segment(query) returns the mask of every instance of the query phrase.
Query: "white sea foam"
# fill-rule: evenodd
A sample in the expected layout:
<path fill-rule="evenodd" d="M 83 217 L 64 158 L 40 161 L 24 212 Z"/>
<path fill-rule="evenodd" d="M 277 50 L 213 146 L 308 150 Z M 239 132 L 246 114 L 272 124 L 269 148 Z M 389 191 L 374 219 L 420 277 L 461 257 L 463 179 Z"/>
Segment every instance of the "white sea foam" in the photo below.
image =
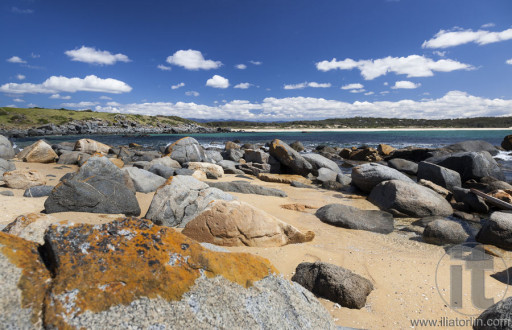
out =
<path fill-rule="evenodd" d="M 499 151 L 499 153 L 493 158 L 498 159 L 504 161 L 512 161 L 512 152 L 508 151 Z"/>

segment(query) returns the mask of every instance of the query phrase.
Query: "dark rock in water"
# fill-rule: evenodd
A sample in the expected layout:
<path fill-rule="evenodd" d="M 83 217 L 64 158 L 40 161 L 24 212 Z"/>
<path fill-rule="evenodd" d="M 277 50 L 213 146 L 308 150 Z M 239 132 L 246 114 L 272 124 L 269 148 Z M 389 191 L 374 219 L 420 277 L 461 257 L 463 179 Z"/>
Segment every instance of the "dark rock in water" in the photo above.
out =
<path fill-rule="evenodd" d="M 463 243 L 468 239 L 470 235 L 466 231 L 461 224 L 455 221 L 449 220 L 442 220 L 438 219 L 431 222 L 427 224 L 423 233 L 423 240 L 428 243 L 433 244 L 439 245 L 452 244 L 459 244 Z"/>
<path fill-rule="evenodd" d="M 459 219 L 470 222 L 480 224 L 481 219 L 479 215 L 464 212 L 460 211 L 454 211 L 453 216 Z"/>
<path fill-rule="evenodd" d="M 116 214 L 120 213 L 128 215 L 140 215 L 140 208 L 135 195 L 135 189 L 132 181 L 128 174 L 122 171 L 105 157 L 94 156 L 89 159 L 77 172 L 69 176 L 69 179 L 62 180 L 53 190 L 45 202 L 45 211 L 49 213 L 75 211 L 80 212 L 101 213 Z"/>
<path fill-rule="evenodd" d="M 363 147 L 365 148 L 360 148 L 355 150 L 350 153 L 349 158 L 351 160 L 359 161 L 376 162 L 381 161 L 382 159 L 378 152 L 375 148 L 367 147 Z"/>
<path fill-rule="evenodd" d="M 291 280 L 298 283 L 319 297 L 325 298 L 337 303 L 344 307 L 356 309 L 360 309 L 365 306 L 367 297 L 373 289 L 373 285 L 369 280 L 346 269 L 335 265 L 322 262 L 308 263 L 310 262 L 303 262 L 297 266 L 295 273 Z"/>
<path fill-rule="evenodd" d="M 414 162 L 419 162 L 434 156 L 437 149 L 431 148 L 427 148 L 407 147 L 409 148 L 399 149 L 395 150 L 387 159 L 393 159 L 398 158 L 408 160 Z"/>
<path fill-rule="evenodd" d="M 224 151 L 221 154 L 225 160 L 230 160 L 235 162 L 239 162 L 241 158 L 243 158 L 245 152 L 244 150 L 236 149 L 228 149 Z"/>
<path fill-rule="evenodd" d="M 134 167 L 126 167 L 121 170 L 128 173 L 133 182 L 134 185 L 137 192 L 148 193 L 156 191 L 156 189 L 165 183 L 166 179 L 158 175 L 148 171 Z"/>
<path fill-rule="evenodd" d="M 0 178 L 2 177 L 5 172 L 7 172 L 15 170 L 16 168 L 15 164 L 13 162 L 0 158 Z"/>
<path fill-rule="evenodd" d="M 398 158 L 394 158 L 388 161 L 388 166 L 406 174 L 412 175 L 416 175 L 418 171 L 418 164 L 414 162 L 404 159 Z"/>
<path fill-rule="evenodd" d="M 484 224 L 480 231 L 476 237 L 476 241 L 483 244 L 491 244 L 509 251 L 512 250 L 512 213 L 504 212 L 497 212 L 492 213 L 490 217 Z"/>
<path fill-rule="evenodd" d="M 463 203 L 470 209 L 475 212 L 482 213 L 489 213 L 489 207 L 486 203 L 481 197 L 474 194 L 468 189 L 461 188 L 456 186 L 453 191 L 453 196 L 457 202 Z"/>
<path fill-rule="evenodd" d="M 36 186 L 26 189 L 23 195 L 25 197 L 40 197 L 49 196 L 54 187 L 52 186 L 42 185 L 40 186 Z"/>
<path fill-rule="evenodd" d="M 0 136 L 0 158 L 5 159 L 12 159 L 15 155 L 15 153 L 12 144 L 5 136 L 1 135 Z"/>
<path fill-rule="evenodd" d="M 505 136 L 501 144 L 501 147 L 507 151 L 508 151 L 512 150 L 512 135 L 509 135 Z"/>
<path fill-rule="evenodd" d="M 188 162 L 202 162 L 207 160 L 204 151 L 202 147 L 197 140 L 191 137 L 186 137 L 179 140 L 168 146 L 166 150 L 166 154 L 170 154 L 171 158 L 177 161 L 181 164 Z"/>
<path fill-rule="evenodd" d="M 465 141 L 457 143 L 441 148 L 442 151 L 448 151 L 449 153 L 466 152 L 478 152 L 485 151 L 489 152 L 493 156 L 498 154 L 498 151 L 493 145 L 486 141 L 480 140 L 468 140 L 470 141 Z"/>
<path fill-rule="evenodd" d="M 305 149 L 304 145 L 299 141 L 296 141 L 290 144 L 291 149 L 292 147 L 295 151 L 300 152 L 305 150 Z"/>
<path fill-rule="evenodd" d="M 341 173 L 341 170 L 339 166 L 333 161 L 319 154 L 311 153 L 307 153 L 309 154 L 303 154 L 302 156 L 312 165 L 314 170 L 317 170 L 321 168 L 327 168 L 337 173 Z"/>
<path fill-rule="evenodd" d="M 11 191 L 0 191 L 0 195 L 7 196 L 14 196 L 14 193 Z"/>
<path fill-rule="evenodd" d="M 264 152 L 260 150 L 255 150 L 247 149 L 249 150 L 245 150 L 245 153 L 243 157 L 246 161 L 246 162 L 250 162 L 264 164 L 268 163 L 269 158 L 269 154 Z"/>
<path fill-rule="evenodd" d="M 315 214 L 321 221 L 330 224 L 340 227 L 351 229 L 363 230 L 386 234 L 391 233 L 394 229 L 394 221 L 392 215 L 386 212 L 375 210 L 362 210 L 351 206 L 340 204 L 329 204 L 317 210 Z"/>
<path fill-rule="evenodd" d="M 228 192 L 234 192 L 248 194 L 254 194 L 267 196 L 286 197 L 288 196 L 284 191 L 277 189 L 273 188 L 269 188 L 252 184 L 241 180 L 238 182 L 208 182 L 209 186 Z"/>
<path fill-rule="evenodd" d="M 478 318 L 474 320 L 473 330 L 507 330 L 511 328 L 512 322 L 512 297 L 507 297 L 509 298 L 504 299 L 493 305 L 484 311 Z"/>
<path fill-rule="evenodd" d="M 291 181 L 290 185 L 294 187 L 301 188 L 315 188 L 314 186 L 308 185 L 298 181 Z"/>
<path fill-rule="evenodd" d="M 404 174 L 394 169 L 378 164 L 374 163 L 370 163 L 357 166 L 352 169 L 352 183 L 358 188 L 364 192 L 369 193 L 376 186 L 380 183 L 384 181 L 393 180 L 401 180 L 407 182 L 413 183 L 414 181 Z"/>
<path fill-rule="evenodd" d="M 505 178 L 497 163 L 488 152 L 485 151 L 481 152 L 464 152 L 456 153 L 445 156 L 429 158 L 427 161 L 453 170 L 459 173 L 463 182 L 472 179 L 478 180 L 487 176 L 493 177 L 499 180 L 504 180 Z"/>
<path fill-rule="evenodd" d="M 276 139 L 271 142 L 269 151 L 271 156 L 272 156 L 278 160 L 284 168 L 288 169 L 292 174 L 297 174 L 301 175 L 306 176 L 313 170 L 313 166 L 296 151 L 291 148 L 290 146 L 278 139 Z"/>
<path fill-rule="evenodd" d="M 392 180 L 382 182 L 374 188 L 368 198 L 369 201 L 378 206 L 382 210 L 390 212 L 395 216 L 408 217 L 422 217 L 438 215 L 441 216 L 447 216 L 452 214 L 453 210 L 449 203 L 442 197 L 430 189 L 422 186 L 413 182 L 407 182 L 399 180 Z"/>
<path fill-rule="evenodd" d="M 431 163 L 423 161 L 418 164 L 418 169 L 417 176 L 418 180 L 424 179 L 432 182 L 451 191 L 456 187 L 461 187 L 461 179 L 459 173 L 453 170 Z"/>
<path fill-rule="evenodd" d="M 161 164 L 155 164 L 151 166 L 148 171 L 164 178 L 167 179 L 175 174 L 176 169 L 165 166 Z"/>

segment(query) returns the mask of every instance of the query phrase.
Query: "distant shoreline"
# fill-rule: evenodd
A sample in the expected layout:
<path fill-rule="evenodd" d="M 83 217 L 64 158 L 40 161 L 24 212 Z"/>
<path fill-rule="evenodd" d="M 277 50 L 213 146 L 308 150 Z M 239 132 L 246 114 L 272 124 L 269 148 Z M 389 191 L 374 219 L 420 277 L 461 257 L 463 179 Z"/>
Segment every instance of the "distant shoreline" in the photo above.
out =
<path fill-rule="evenodd" d="M 336 128 L 308 128 L 302 129 L 290 128 L 278 129 L 270 128 L 244 129 L 244 132 L 266 133 L 277 132 L 363 132 L 386 131 L 477 131 L 500 130 L 512 130 L 512 126 L 507 128 L 348 128 L 344 129 Z"/>

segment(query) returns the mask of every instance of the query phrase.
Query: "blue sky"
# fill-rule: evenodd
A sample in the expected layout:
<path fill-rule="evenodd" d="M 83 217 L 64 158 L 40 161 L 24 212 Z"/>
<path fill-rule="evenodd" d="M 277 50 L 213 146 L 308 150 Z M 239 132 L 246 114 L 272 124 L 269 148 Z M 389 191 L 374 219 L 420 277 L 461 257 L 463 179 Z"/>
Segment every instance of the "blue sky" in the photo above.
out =
<path fill-rule="evenodd" d="M 174 115 L 190 118 L 260 120 L 291 120 L 362 116 L 416 118 L 446 118 L 512 115 L 512 1 L 508 0 L 262 0 L 111 1 L 81 0 L 3 0 L 0 6 L 0 23 L 2 46 L 0 50 L 0 106 L 88 109 L 111 112 Z"/>

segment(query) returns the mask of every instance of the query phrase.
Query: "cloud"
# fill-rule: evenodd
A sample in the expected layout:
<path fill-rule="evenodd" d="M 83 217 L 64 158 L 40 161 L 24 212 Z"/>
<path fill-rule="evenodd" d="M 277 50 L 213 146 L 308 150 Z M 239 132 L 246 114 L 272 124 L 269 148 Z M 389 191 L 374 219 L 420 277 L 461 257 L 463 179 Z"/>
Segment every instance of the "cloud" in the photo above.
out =
<path fill-rule="evenodd" d="M 59 94 L 53 94 L 48 98 L 53 99 L 58 99 L 67 100 L 71 99 L 71 96 L 62 96 Z"/>
<path fill-rule="evenodd" d="M 372 95 L 375 93 L 372 91 L 370 91 L 363 94 L 369 96 L 367 95 Z"/>
<path fill-rule="evenodd" d="M 247 68 L 247 65 L 243 64 L 238 64 L 234 67 L 241 70 L 243 70 Z"/>
<path fill-rule="evenodd" d="M 256 65 L 260 65 L 263 63 L 260 61 L 254 61 L 253 60 L 249 61 L 251 64 Z"/>
<path fill-rule="evenodd" d="M 450 91 L 441 98 L 416 101 L 408 99 L 396 101 L 382 101 L 376 102 L 358 101 L 351 103 L 335 100 L 308 97 L 266 98 L 260 103 L 254 103 L 244 100 L 236 100 L 214 106 L 210 106 L 201 104 L 180 102 L 175 103 L 161 102 L 122 105 L 118 107 L 96 107 L 97 111 L 115 112 L 152 115 L 161 114 L 183 116 L 190 118 L 216 119 L 220 118 L 231 119 L 268 121 L 337 118 L 362 116 L 368 117 L 444 119 L 449 118 L 488 116 L 508 116 L 512 107 L 512 99 L 491 99 L 475 96 L 459 91 Z"/>
<path fill-rule="evenodd" d="M 190 96 L 192 96 L 196 97 L 200 95 L 197 91 L 189 91 L 185 92 L 185 95 Z"/>
<path fill-rule="evenodd" d="M 120 106 L 121 104 L 117 102 L 107 102 L 107 106 Z"/>
<path fill-rule="evenodd" d="M 10 63 L 18 63 L 20 64 L 27 63 L 26 61 L 17 56 L 12 56 L 12 57 L 7 59 L 6 61 Z"/>
<path fill-rule="evenodd" d="M 219 61 L 205 60 L 201 52 L 196 50 L 188 49 L 190 50 L 180 50 L 176 52 L 171 56 L 167 57 L 166 61 L 170 64 L 180 66 L 186 69 L 191 70 L 197 70 L 201 69 L 206 70 L 219 68 L 223 64 Z"/>
<path fill-rule="evenodd" d="M 214 75 L 213 77 L 207 80 L 206 85 L 207 86 L 215 88 L 218 88 L 225 89 L 229 87 L 229 80 L 223 77 L 218 75 Z"/>
<path fill-rule="evenodd" d="M 361 93 L 367 91 L 364 89 L 353 89 L 348 92 L 352 93 Z"/>
<path fill-rule="evenodd" d="M 327 88 L 331 87 L 331 84 L 329 83 L 306 82 L 304 82 L 303 83 L 284 85 L 283 89 L 284 88 L 286 90 L 303 89 L 307 87 L 318 88 Z"/>
<path fill-rule="evenodd" d="M 39 54 L 31 53 L 31 57 L 34 58 L 40 58 L 40 55 Z"/>
<path fill-rule="evenodd" d="M 422 43 L 422 48 L 445 48 L 452 47 L 469 43 L 475 43 L 479 45 L 484 45 L 512 39 L 512 28 L 499 32 L 493 32 L 482 30 L 474 31 L 470 29 L 464 30 L 456 28 L 451 30 L 441 30 L 431 39 Z"/>
<path fill-rule="evenodd" d="M 348 84 L 341 87 L 341 89 L 345 90 L 360 89 L 364 88 L 364 85 L 363 85 L 359 83 L 350 83 L 352 84 Z"/>
<path fill-rule="evenodd" d="M 445 51 L 439 51 L 435 50 L 437 51 L 433 51 L 433 55 L 434 54 L 441 57 L 445 57 L 445 56 L 447 52 Z"/>
<path fill-rule="evenodd" d="M 11 12 L 19 14 L 33 14 L 34 12 L 34 10 L 30 9 L 21 9 L 17 7 L 12 7 L 11 10 Z"/>
<path fill-rule="evenodd" d="M 481 28 L 488 28 L 495 27 L 495 24 L 491 22 L 492 23 L 487 23 L 482 25 Z"/>
<path fill-rule="evenodd" d="M 120 62 L 129 62 L 131 61 L 126 55 L 122 54 L 113 54 L 108 51 L 97 50 L 93 47 L 82 46 L 82 47 L 78 49 L 65 51 L 64 53 L 71 58 L 72 61 L 84 62 L 84 63 L 104 65 L 112 65 L 119 61 Z"/>
<path fill-rule="evenodd" d="M 23 80 L 27 77 L 25 75 L 19 74 L 17 76 L 16 74 L 16 79 L 21 80 Z"/>
<path fill-rule="evenodd" d="M 185 83 L 181 82 L 175 85 L 173 85 L 172 84 L 171 89 L 176 90 L 174 89 L 178 89 L 185 86 Z"/>
<path fill-rule="evenodd" d="M 106 100 L 112 100 L 112 98 L 107 96 L 100 96 L 99 99 Z"/>
<path fill-rule="evenodd" d="M 421 83 L 416 83 L 409 81 L 396 81 L 394 86 L 390 87 L 393 89 L 413 89 L 417 88 L 421 86 Z"/>
<path fill-rule="evenodd" d="M 240 83 L 234 86 L 234 88 L 241 89 L 247 89 L 253 85 L 247 82 L 244 83 Z"/>
<path fill-rule="evenodd" d="M 89 108 L 99 104 L 97 102 L 81 101 L 83 102 L 75 103 L 64 103 L 60 104 L 64 107 L 73 108 Z"/>
<path fill-rule="evenodd" d="M 388 72 L 392 72 L 398 75 L 407 75 L 407 77 L 428 77 L 434 75 L 434 71 L 443 72 L 449 72 L 457 70 L 468 70 L 475 69 L 470 65 L 447 59 L 441 59 L 437 61 L 418 55 L 411 55 L 407 57 L 389 57 L 372 60 L 362 60 L 356 61 L 349 58 L 338 62 L 335 57 L 330 61 L 323 61 L 316 63 L 317 69 L 323 72 L 337 69 L 344 70 L 350 70 L 356 68 L 360 70 L 365 80 L 371 80 L 387 74 Z"/>
<path fill-rule="evenodd" d="M 156 67 L 159 69 L 163 71 L 169 71 L 173 69 L 169 66 L 166 66 L 162 64 L 160 64 Z"/>
<path fill-rule="evenodd" d="M 30 94 L 43 93 L 54 94 L 60 92 L 67 92 L 72 93 L 80 91 L 99 92 L 119 94 L 120 93 L 130 92 L 132 88 L 122 81 L 110 78 L 104 79 L 98 77 L 94 75 L 90 75 L 83 78 L 69 78 L 62 76 L 52 76 L 40 84 L 26 83 L 19 84 L 17 83 L 8 83 L 0 86 L 0 92 L 19 94 L 30 93 Z"/>
<path fill-rule="evenodd" d="M 507 59 L 506 64 L 512 65 L 512 58 L 508 60 Z"/>
<path fill-rule="evenodd" d="M 13 102 L 16 102 L 21 103 L 26 102 L 24 100 L 19 98 L 15 98 L 14 100 L 13 98 Z"/>

